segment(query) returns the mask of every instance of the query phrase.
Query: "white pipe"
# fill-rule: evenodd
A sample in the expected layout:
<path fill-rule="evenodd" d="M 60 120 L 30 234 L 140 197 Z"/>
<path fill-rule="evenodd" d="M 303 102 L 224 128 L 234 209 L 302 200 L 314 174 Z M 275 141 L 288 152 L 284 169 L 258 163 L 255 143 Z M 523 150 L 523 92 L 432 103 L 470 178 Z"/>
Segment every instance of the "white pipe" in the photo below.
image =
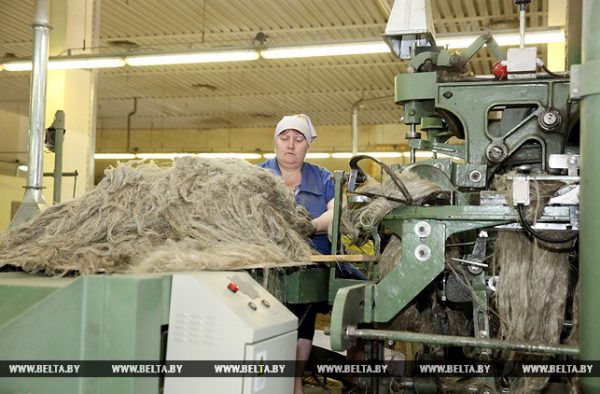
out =
<path fill-rule="evenodd" d="M 382 97 L 367 99 L 361 99 L 353 103 L 351 108 L 352 118 L 352 155 L 355 156 L 358 154 L 358 117 L 360 109 L 366 104 L 375 103 L 389 100 L 394 99 L 394 96 L 386 96 Z"/>
<path fill-rule="evenodd" d="M 524 48 L 525 43 L 525 39 L 526 19 L 526 9 L 525 11 L 526 6 L 525 5 L 521 5 L 519 13 L 520 19 L 520 48 Z"/>
<path fill-rule="evenodd" d="M 32 26 L 33 32 L 33 50 L 31 82 L 31 93 L 29 113 L 30 117 L 29 128 L 29 158 L 28 165 L 29 167 L 27 188 L 38 189 L 42 190 L 43 174 L 43 151 L 45 124 L 45 109 L 47 78 L 47 70 L 49 43 L 49 32 L 50 28 L 49 19 L 49 0 L 36 0 L 34 11 L 34 18 Z"/>
<path fill-rule="evenodd" d="M 35 0 L 34 15 L 32 26 L 33 34 L 33 46 L 29 117 L 28 171 L 27 182 L 23 200 L 8 227 L 12 228 L 28 221 L 46 207 L 43 192 L 43 155 L 45 124 L 45 110 L 49 40 L 49 0 Z"/>

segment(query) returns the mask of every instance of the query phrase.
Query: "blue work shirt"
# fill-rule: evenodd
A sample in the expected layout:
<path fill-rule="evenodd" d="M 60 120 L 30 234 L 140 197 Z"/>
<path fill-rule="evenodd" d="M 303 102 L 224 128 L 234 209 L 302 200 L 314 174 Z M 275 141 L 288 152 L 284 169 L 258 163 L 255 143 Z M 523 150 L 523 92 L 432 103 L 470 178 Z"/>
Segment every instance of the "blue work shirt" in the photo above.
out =
<path fill-rule="evenodd" d="M 296 203 L 305 207 L 310 214 L 312 219 L 319 217 L 327 210 L 327 203 L 334 198 L 334 184 L 331 178 L 331 173 L 327 170 L 319 166 L 310 163 L 304 162 L 301 169 L 301 182 L 296 193 Z M 323 254 L 331 254 L 331 244 L 326 234 L 317 234 L 311 238 L 311 243 L 314 248 Z M 258 164 L 259 167 L 267 169 L 271 171 L 276 175 L 281 177 L 281 172 L 275 157 L 264 162 Z"/>

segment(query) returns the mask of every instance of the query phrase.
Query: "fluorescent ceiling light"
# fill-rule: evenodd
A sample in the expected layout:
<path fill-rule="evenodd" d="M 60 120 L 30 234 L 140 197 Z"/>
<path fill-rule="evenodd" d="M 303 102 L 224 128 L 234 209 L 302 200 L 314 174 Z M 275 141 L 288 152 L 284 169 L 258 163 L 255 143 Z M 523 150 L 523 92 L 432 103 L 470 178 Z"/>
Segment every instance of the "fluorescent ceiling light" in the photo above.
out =
<path fill-rule="evenodd" d="M 103 159 L 113 160 L 115 159 L 120 160 L 118 159 L 124 160 L 135 159 L 136 155 L 135 154 L 125 153 L 95 153 L 94 155 L 94 159 L 102 160 Z"/>
<path fill-rule="evenodd" d="M 139 153 L 135 155 L 135 156 L 140 159 L 173 159 L 179 157 L 192 156 L 195 154 L 189 153 Z"/>
<path fill-rule="evenodd" d="M 330 153 L 320 152 L 308 152 L 305 157 L 305 158 L 310 159 L 326 159 L 331 158 L 331 154 Z M 276 153 L 266 153 L 262 155 L 265 159 L 271 159 L 276 157 Z"/>
<path fill-rule="evenodd" d="M 77 59 L 79 58 L 63 59 L 51 59 L 48 64 L 48 69 L 80 69 L 103 68 L 116 68 L 125 66 L 125 59 L 122 57 L 101 57 L 97 58 L 85 58 Z"/>
<path fill-rule="evenodd" d="M 331 157 L 335 159 L 348 159 L 354 156 L 352 154 L 351 152 L 337 152 L 331 154 Z"/>
<path fill-rule="evenodd" d="M 309 152 L 305 155 L 307 159 L 328 159 L 332 156 L 331 155 L 330 153 L 320 152 Z M 262 156 L 266 159 L 271 159 L 275 157 L 275 153 L 262 153 L 264 154 Z"/>
<path fill-rule="evenodd" d="M 164 54 L 146 55 L 132 55 L 126 57 L 126 63 L 131 66 L 171 65 L 178 64 L 208 63 L 213 62 L 223 62 L 242 61 L 257 60 L 259 56 L 258 52 L 254 50 L 221 50 L 219 51 L 213 51 L 189 53 Z"/>
<path fill-rule="evenodd" d="M 5 63 L 3 64 L 3 68 L 8 71 L 29 71 L 32 69 L 32 65 L 31 61 L 15 61 L 13 62 Z"/>
<path fill-rule="evenodd" d="M 269 159 L 276 157 L 275 153 L 268 153 L 262 154 L 254 153 L 232 152 L 207 152 L 203 153 L 139 153 L 135 154 L 131 153 L 98 153 L 94 154 L 94 158 L 98 160 L 120 160 L 143 159 L 174 159 L 179 157 L 194 156 L 202 158 L 216 159 L 233 158 L 249 160 L 257 160 L 262 158 Z M 337 152 L 333 153 L 319 152 L 309 152 L 306 156 L 307 159 L 326 159 L 330 158 L 339 159 L 349 159 L 353 157 L 352 152 Z M 410 152 L 373 151 L 375 152 L 359 152 L 358 155 L 366 155 L 378 158 L 406 158 L 410 157 Z M 432 152 L 426 151 L 417 151 L 414 155 L 418 158 L 432 158 Z M 444 154 L 438 153 L 437 158 L 449 158 L 452 157 Z M 18 167 L 21 171 L 27 171 L 27 165 Z"/>
<path fill-rule="evenodd" d="M 322 44 L 294 46 L 282 47 L 277 47 L 261 50 L 260 53 L 263 58 L 268 59 L 296 58 L 309 57 L 348 55 L 383 53 L 390 53 L 389 47 L 381 40 L 371 41 Z"/>
<path fill-rule="evenodd" d="M 103 68 L 110 68 L 123 67 L 125 63 L 124 57 L 115 57 L 68 58 L 61 59 L 57 58 L 48 60 L 48 69 L 52 70 L 63 69 L 80 69 Z M 32 71 L 32 61 L 16 61 L 3 64 L 4 69 L 8 71 Z"/>
<path fill-rule="evenodd" d="M 428 159 L 433 158 L 433 152 L 427 151 L 418 151 L 416 152 L 415 153 L 415 157 L 418 158 L 426 158 Z M 438 153 L 436 158 L 454 158 L 453 156 L 445 155 L 447 154 Z M 402 152 L 402 157 L 406 158 L 410 158 L 410 152 Z"/>
<path fill-rule="evenodd" d="M 322 152 L 309 152 L 306 154 L 306 158 L 311 159 L 327 159 L 331 157 L 331 154 Z"/>
<path fill-rule="evenodd" d="M 398 158 L 402 157 L 402 152 L 386 152 L 380 151 L 378 152 L 359 152 L 358 155 L 367 155 L 376 158 Z M 353 157 L 353 154 L 350 152 L 338 152 L 333 154 L 332 152 L 331 157 L 337 159 L 348 159 Z"/>
<path fill-rule="evenodd" d="M 261 56 L 266 59 L 272 59 L 371 54 L 382 53 L 390 53 L 388 46 L 380 38 L 371 40 L 314 44 L 267 48 L 259 51 L 253 48 L 243 49 L 226 49 L 199 52 L 142 54 L 136 55 L 122 54 L 103 56 L 78 56 L 49 58 L 48 69 L 79 69 L 121 67 L 126 65 L 135 66 L 145 66 L 244 61 L 258 60 Z M 565 43 L 565 33 L 563 27 L 549 27 L 541 29 L 530 29 L 526 31 L 525 40 L 525 45 L 555 43 Z M 458 34 L 446 35 L 442 34 L 436 37 L 436 44 L 454 49 L 467 47 L 480 36 L 476 34 Z M 492 34 L 500 46 L 518 45 L 520 39 L 518 31 L 498 31 Z M 0 65 L 0 70 L 4 69 L 8 71 L 29 71 L 33 68 L 30 60 L 17 60 Z"/>
<path fill-rule="evenodd" d="M 197 157 L 206 158 L 213 158 L 217 159 L 232 158 L 250 160 L 261 159 L 261 155 L 257 153 L 199 153 Z"/>
<path fill-rule="evenodd" d="M 19 164 L 17 168 L 19 171 L 26 172 L 28 171 L 28 165 L 22 164 L 20 166 Z"/>
<path fill-rule="evenodd" d="M 377 158 L 397 158 L 402 157 L 402 153 L 400 152 L 364 152 L 366 153 L 362 153 L 362 154 L 370 156 Z"/>
<path fill-rule="evenodd" d="M 236 158 L 250 160 L 261 159 L 261 155 L 257 153 L 221 152 L 223 153 L 217 153 L 212 152 L 208 153 L 138 153 L 134 154 L 130 153 L 98 153 L 94 154 L 94 158 L 100 160 L 104 159 L 113 160 L 148 159 L 163 160 L 171 160 L 179 157 L 194 156 L 204 158 Z"/>
<path fill-rule="evenodd" d="M 550 27 L 543 30 L 526 30 L 525 37 L 525 45 L 556 43 L 565 43 L 565 38 L 564 29 L 560 27 Z M 436 37 L 436 44 L 440 46 L 447 46 L 452 49 L 465 48 L 471 44 L 480 36 L 475 34 L 457 34 L 455 35 L 442 35 Z M 520 34 L 515 31 L 505 32 L 492 32 L 493 37 L 500 46 L 512 46 L 520 44 Z"/>
<path fill-rule="evenodd" d="M 400 157 L 409 158 L 410 156 L 410 152 L 401 152 L 379 151 L 380 152 L 374 151 L 376 152 L 359 152 L 358 155 L 365 155 L 377 158 L 402 158 Z M 349 159 L 353 157 L 352 152 L 338 152 L 330 154 L 333 159 Z M 429 151 L 415 151 L 415 157 L 420 158 L 433 158 L 433 153 Z M 437 156 L 439 158 L 449 158 L 453 157 L 444 154 L 438 153 Z"/>

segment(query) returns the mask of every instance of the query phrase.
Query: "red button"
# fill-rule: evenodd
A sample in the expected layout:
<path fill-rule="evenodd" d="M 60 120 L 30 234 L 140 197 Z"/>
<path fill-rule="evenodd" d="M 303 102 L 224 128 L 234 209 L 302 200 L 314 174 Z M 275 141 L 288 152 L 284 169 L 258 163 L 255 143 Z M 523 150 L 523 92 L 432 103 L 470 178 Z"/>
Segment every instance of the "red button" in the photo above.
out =
<path fill-rule="evenodd" d="M 507 78 L 507 66 L 503 65 L 501 61 L 498 61 L 493 65 L 492 72 L 496 78 L 496 79 L 501 80 L 506 80 Z"/>
<path fill-rule="evenodd" d="M 239 288 L 234 282 L 230 282 L 227 287 L 228 289 L 234 293 L 236 293 L 239 289 Z"/>

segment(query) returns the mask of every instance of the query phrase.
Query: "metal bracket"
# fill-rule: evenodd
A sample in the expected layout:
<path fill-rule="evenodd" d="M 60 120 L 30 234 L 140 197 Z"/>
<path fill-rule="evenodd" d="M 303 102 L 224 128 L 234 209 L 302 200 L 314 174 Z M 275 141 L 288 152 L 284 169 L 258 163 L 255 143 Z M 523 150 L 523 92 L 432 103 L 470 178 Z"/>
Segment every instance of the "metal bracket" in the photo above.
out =
<path fill-rule="evenodd" d="M 427 150 L 431 151 L 435 153 L 439 153 L 454 157 L 461 159 L 465 159 L 465 147 L 461 145 L 450 144 L 446 143 L 441 143 L 418 139 L 414 139 L 409 141 L 409 146 L 412 148 L 422 150 Z"/>
<path fill-rule="evenodd" d="M 490 331 L 488 309 L 488 299 L 486 291 L 486 285 L 485 276 L 483 271 L 472 279 L 471 283 L 473 287 L 474 298 L 473 299 L 473 320 L 474 336 L 477 338 L 486 339 L 490 338 Z M 489 349 L 481 348 L 477 348 L 475 352 L 478 360 L 483 361 L 489 361 L 491 353 Z"/>
<path fill-rule="evenodd" d="M 568 176 L 579 176 L 580 160 L 580 155 L 560 154 L 550 154 L 549 157 L 549 167 L 555 169 L 568 169 Z"/>
<path fill-rule="evenodd" d="M 343 288 L 338 291 L 335 297 L 331 314 L 330 339 L 332 349 L 336 351 L 343 351 L 348 349 L 353 346 L 355 342 L 355 338 L 349 337 L 347 331 L 347 326 L 354 326 L 359 323 L 365 321 L 365 298 L 367 295 L 369 284 L 360 284 Z"/>
<path fill-rule="evenodd" d="M 600 84 L 597 82 L 600 81 L 600 60 L 593 60 L 595 61 L 590 61 L 583 64 L 573 65 L 570 70 L 570 95 L 572 99 L 581 99 L 586 96 L 600 94 Z"/>

